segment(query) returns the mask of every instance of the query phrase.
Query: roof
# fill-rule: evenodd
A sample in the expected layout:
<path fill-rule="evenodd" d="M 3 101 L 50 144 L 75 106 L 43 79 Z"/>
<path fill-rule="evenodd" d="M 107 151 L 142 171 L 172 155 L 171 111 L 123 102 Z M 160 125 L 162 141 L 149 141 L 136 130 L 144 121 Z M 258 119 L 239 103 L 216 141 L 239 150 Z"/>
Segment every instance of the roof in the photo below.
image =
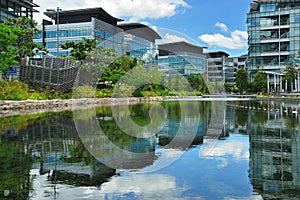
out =
<path fill-rule="evenodd" d="M 106 12 L 106 11 L 99 7 L 95 8 L 80 9 L 74 10 L 62 10 L 57 13 L 57 10 L 44 12 L 45 15 L 56 21 L 57 15 L 58 13 L 59 19 L 59 23 L 62 24 L 73 23 L 86 22 L 90 22 L 92 17 L 93 17 L 100 20 L 110 24 L 116 26 L 118 21 L 124 21 L 121 19 L 119 19 L 112 16 Z"/>
<path fill-rule="evenodd" d="M 210 57 L 214 58 L 223 56 L 227 56 L 225 57 L 231 56 L 227 53 L 222 51 L 216 51 L 214 52 L 206 52 L 205 54 Z"/>
<path fill-rule="evenodd" d="M 260 4 L 267 4 L 282 3 L 291 3 L 300 2 L 300 0 L 253 0 L 250 4 L 250 12 L 253 11 L 258 11 L 260 6 Z"/>
<path fill-rule="evenodd" d="M 32 0 L 10 0 L 11 2 L 16 4 L 19 5 L 20 5 L 29 9 L 31 10 L 29 11 L 36 12 L 40 12 L 32 8 L 34 7 L 38 7 L 40 6 L 32 2 Z"/>
<path fill-rule="evenodd" d="M 184 52 L 188 52 L 198 54 L 203 54 L 203 47 L 196 45 L 184 41 L 181 41 L 177 42 L 161 44 L 158 45 L 159 52 L 159 56 L 165 56 L 171 54 L 169 53 Z"/>
<path fill-rule="evenodd" d="M 144 39 L 153 42 L 155 42 L 156 39 L 161 39 L 161 37 L 158 33 L 148 26 L 144 24 L 138 23 L 121 23 L 123 24 L 118 24 L 118 27 L 122 29 L 126 32 Z"/>
<path fill-rule="evenodd" d="M 300 0 L 253 0 L 253 2 L 264 3 L 289 3 L 300 2 Z"/>

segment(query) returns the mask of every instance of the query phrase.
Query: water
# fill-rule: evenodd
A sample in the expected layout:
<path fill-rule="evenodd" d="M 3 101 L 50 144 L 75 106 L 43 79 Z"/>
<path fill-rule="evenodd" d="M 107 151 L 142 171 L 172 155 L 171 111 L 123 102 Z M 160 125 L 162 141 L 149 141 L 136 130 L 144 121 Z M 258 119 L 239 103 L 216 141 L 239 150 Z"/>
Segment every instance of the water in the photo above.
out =
<path fill-rule="evenodd" d="M 300 199 L 300 161 L 299 104 L 294 102 L 264 101 L 190 101 L 173 101 L 153 104 L 129 105 L 72 111 L 14 116 L 0 118 L 0 199 L 194 199 Z"/>

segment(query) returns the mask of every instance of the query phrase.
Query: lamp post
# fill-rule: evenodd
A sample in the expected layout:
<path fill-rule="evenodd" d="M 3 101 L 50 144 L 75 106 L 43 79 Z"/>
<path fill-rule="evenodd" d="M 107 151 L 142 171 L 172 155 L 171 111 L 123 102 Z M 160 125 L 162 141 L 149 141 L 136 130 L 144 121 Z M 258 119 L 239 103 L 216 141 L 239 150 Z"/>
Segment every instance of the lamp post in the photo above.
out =
<path fill-rule="evenodd" d="M 52 9 L 46 9 L 47 12 L 56 12 L 56 33 L 57 39 L 56 37 L 57 41 L 56 41 L 57 43 L 57 51 L 56 49 L 57 56 L 58 58 L 59 50 L 59 13 L 61 10 L 58 6 L 56 10 Z"/>

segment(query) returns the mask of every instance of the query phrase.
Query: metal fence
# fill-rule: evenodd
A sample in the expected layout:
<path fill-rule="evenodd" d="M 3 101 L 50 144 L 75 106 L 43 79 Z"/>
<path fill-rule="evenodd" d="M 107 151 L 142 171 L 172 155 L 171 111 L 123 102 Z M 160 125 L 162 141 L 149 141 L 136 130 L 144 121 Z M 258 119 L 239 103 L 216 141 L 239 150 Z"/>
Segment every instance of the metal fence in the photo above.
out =
<path fill-rule="evenodd" d="M 43 89 L 48 89 L 63 92 L 67 91 L 73 88 L 74 84 L 79 68 L 80 62 L 72 62 L 70 57 L 66 58 L 62 58 L 48 57 L 45 56 L 41 59 L 37 59 L 31 58 L 22 60 L 22 64 L 20 68 L 20 81 L 27 83 L 31 87 L 38 89 L 42 88 Z"/>

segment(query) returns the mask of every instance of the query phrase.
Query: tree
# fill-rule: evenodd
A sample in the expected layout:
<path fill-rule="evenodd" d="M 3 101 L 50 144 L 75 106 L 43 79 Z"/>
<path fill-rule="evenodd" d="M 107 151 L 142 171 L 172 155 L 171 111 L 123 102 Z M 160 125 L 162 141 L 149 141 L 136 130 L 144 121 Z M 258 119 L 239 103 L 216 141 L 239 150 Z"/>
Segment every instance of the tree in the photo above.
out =
<path fill-rule="evenodd" d="M 63 49 L 67 49 L 72 48 L 71 51 L 71 56 L 74 60 L 79 61 L 82 63 L 83 63 L 89 52 L 96 48 L 96 39 L 81 38 L 84 40 L 76 42 L 74 41 L 66 42 L 66 43 L 61 45 L 61 46 Z"/>
<path fill-rule="evenodd" d="M 13 28 L 8 25 L 4 23 L 0 23 L 0 72 L 6 72 L 10 66 L 18 64 L 17 60 L 17 56 L 15 53 L 17 49 L 16 50 L 17 36 L 20 31 L 21 32 L 20 28 L 13 27 Z"/>
<path fill-rule="evenodd" d="M 204 94 L 208 93 L 208 89 L 206 85 L 205 81 L 204 81 L 202 76 L 198 74 L 187 75 L 187 80 L 188 80 L 190 84 L 193 89 L 202 93 L 203 94 Z"/>
<path fill-rule="evenodd" d="M 252 84 L 254 88 L 254 91 L 259 92 L 264 92 L 266 90 L 267 86 L 267 77 L 266 73 L 262 72 L 264 71 L 259 70 L 254 74 Z"/>
<path fill-rule="evenodd" d="M 284 76 L 283 80 L 288 81 L 291 85 L 291 92 L 293 89 L 293 83 L 295 79 L 296 81 L 297 77 L 297 72 L 296 67 L 297 69 L 297 64 L 294 62 L 288 62 L 286 65 L 286 67 L 284 71 L 285 76 Z"/>
<path fill-rule="evenodd" d="M 4 22 L 5 24 L 18 29 L 19 30 L 15 33 L 17 37 L 17 38 L 15 46 L 15 52 L 17 56 L 17 61 L 20 62 L 22 58 L 29 57 L 33 56 L 37 51 L 41 50 L 44 51 L 48 51 L 45 47 L 34 42 L 33 41 L 34 36 L 42 32 L 40 30 L 36 28 L 37 24 L 37 22 L 29 18 L 24 17 L 20 17 L 16 19 L 12 18 Z"/>
<path fill-rule="evenodd" d="M 248 82 L 248 74 L 246 70 L 242 67 L 243 68 L 238 69 L 236 73 L 236 85 L 238 88 L 240 92 L 240 93 L 244 93 L 243 92 L 248 90 L 249 83 Z"/>
<path fill-rule="evenodd" d="M 112 63 L 116 61 L 117 59 L 121 57 L 121 54 L 117 53 L 114 49 L 108 48 L 101 46 L 99 46 L 89 52 L 86 52 L 86 57 L 80 68 L 79 84 L 90 84 L 96 86 L 96 85 L 100 78 L 106 70 L 111 69 L 111 67 Z"/>

